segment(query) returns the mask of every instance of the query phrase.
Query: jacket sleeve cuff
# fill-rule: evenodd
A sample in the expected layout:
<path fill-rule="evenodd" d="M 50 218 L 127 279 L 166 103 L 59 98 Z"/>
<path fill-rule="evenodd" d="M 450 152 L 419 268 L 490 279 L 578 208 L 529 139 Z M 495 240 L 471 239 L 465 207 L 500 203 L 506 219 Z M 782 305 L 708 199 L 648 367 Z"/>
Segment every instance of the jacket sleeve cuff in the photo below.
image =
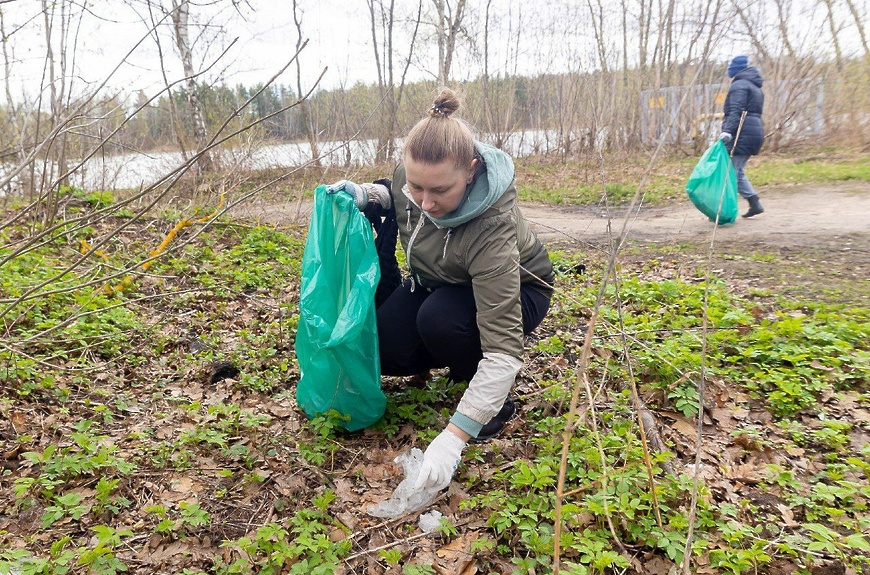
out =
<path fill-rule="evenodd" d="M 522 361 L 515 357 L 504 354 L 484 352 L 484 357 L 478 365 L 478 369 L 458 405 L 456 411 L 470 420 L 485 425 L 500 411 L 522 365 Z M 458 423 L 457 426 L 471 434 Z"/>
<path fill-rule="evenodd" d="M 473 437 L 477 437 L 483 426 L 483 424 L 474 420 L 467 416 L 457 411 L 453 415 L 450 420 L 450 422 L 460 429 Z"/>

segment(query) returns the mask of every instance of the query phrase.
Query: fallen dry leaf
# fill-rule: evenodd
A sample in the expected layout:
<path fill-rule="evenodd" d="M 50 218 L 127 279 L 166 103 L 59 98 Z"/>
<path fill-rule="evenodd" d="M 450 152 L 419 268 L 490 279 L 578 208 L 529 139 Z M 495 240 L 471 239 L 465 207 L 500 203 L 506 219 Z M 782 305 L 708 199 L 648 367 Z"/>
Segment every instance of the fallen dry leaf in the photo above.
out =
<path fill-rule="evenodd" d="M 190 493 L 193 489 L 194 482 L 191 477 L 182 475 L 177 475 L 170 479 L 169 485 L 172 490 L 181 493 Z"/>
<path fill-rule="evenodd" d="M 26 414 L 22 411 L 15 410 L 10 413 L 9 418 L 16 433 L 20 433 L 26 428 L 27 418 Z"/>
<path fill-rule="evenodd" d="M 283 402 L 268 402 L 264 407 L 267 412 L 277 417 L 286 418 L 292 415 L 295 411 L 295 407 Z"/>
<path fill-rule="evenodd" d="M 401 469 L 396 465 L 392 463 L 382 464 L 365 464 L 361 463 L 351 469 L 350 474 L 359 473 L 370 484 L 392 479 L 401 475 Z"/>
<path fill-rule="evenodd" d="M 198 560 L 211 559 L 216 555 L 210 547 L 210 541 L 203 545 L 196 537 L 186 539 L 167 543 L 158 544 L 156 548 L 150 548 L 147 543 L 137 555 L 138 560 L 147 565 L 159 565 L 174 557 L 179 556 L 191 558 Z"/>
<path fill-rule="evenodd" d="M 801 525 L 794 520 L 794 514 L 791 509 L 787 506 L 783 504 L 777 504 L 776 507 L 780 512 L 782 516 L 786 527 L 798 527 Z"/>
<path fill-rule="evenodd" d="M 476 564 L 476 560 L 471 552 L 471 548 L 474 542 L 478 539 L 479 535 L 477 531 L 469 531 L 462 534 L 446 545 L 437 550 L 435 554 L 439 561 L 435 567 L 438 572 L 444 575 L 463 575 L 469 567 Z M 476 573 L 476 565 L 473 572 Z"/>
<path fill-rule="evenodd" d="M 283 496 L 288 498 L 297 496 L 308 488 L 305 478 L 298 474 L 290 475 L 284 474 L 282 475 L 276 475 L 273 479 L 277 491 Z"/>
<path fill-rule="evenodd" d="M 694 441 L 697 437 L 697 429 L 695 424 L 685 419 L 679 418 L 672 423 L 673 428 L 686 438 Z"/>
<path fill-rule="evenodd" d="M 857 408 L 850 412 L 852 417 L 856 422 L 859 422 L 865 424 L 870 424 L 870 411 L 865 409 Z"/>
<path fill-rule="evenodd" d="M 334 485 L 334 492 L 339 501 L 346 502 L 354 502 L 358 500 L 358 496 L 353 488 L 353 483 L 345 477 L 335 478 Z"/>
<path fill-rule="evenodd" d="M 650 575 L 669 575 L 672 569 L 676 568 L 675 563 L 661 556 L 655 556 L 651 559 L 643 564 L 646 572 Z"/>
<path fill-rule="evenodd" d="M 726 469 L 725 475 L 727 478 L 739 481 L 745 484 L 756 484 L 762 481 L 762 477 L 759 472 L 757 467 L 752 464 L 740 464 Z"/>

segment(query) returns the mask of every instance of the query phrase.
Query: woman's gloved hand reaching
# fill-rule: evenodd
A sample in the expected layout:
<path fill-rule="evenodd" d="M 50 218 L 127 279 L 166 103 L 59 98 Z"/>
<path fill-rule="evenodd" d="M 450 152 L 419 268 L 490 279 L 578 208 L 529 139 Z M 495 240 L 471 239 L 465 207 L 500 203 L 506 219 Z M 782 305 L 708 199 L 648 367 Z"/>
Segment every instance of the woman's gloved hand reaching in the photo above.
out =
<path fill-rule="evenodd" d="M 341 180 L 325 187 L 328 193 L 346 192 L 352 197 L 357 208 L 361 211 L 365 209 L 371 201 L 379 204 L 385 209 L 389 209 L 391 205 L 391 198 L 389 189 L 384 185 L 372 183 L 357 184 L 348 180 Z"/>
<path fill-rule="evenodd" d="M 445 429 L 436 437 L 425 451 L 422 465 L 414 489 L 429 489 L 440 490 L 448 486 L 456 469 L 460 463 L 462 451 L 466 445 L 466 441 L 449 429 Z"/>

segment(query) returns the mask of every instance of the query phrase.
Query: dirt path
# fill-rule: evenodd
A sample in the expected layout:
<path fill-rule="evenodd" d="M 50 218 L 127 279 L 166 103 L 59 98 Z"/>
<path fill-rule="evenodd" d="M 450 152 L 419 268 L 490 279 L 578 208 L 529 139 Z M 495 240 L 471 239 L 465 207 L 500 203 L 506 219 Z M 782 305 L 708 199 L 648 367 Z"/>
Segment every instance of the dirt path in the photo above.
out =
<path fill-rule="evenodd" d="M 741 218 L 733 225 L 718 227 L 716 242 L 761 243 L 771 246 L 790 247 L 808 247 L 821 244 L 830 245 L 846 237 L 861 244 L 870 244 L 870 183 L 858 183 L 800 185 L 792 187 L 760 190 L 766 213 L 748 220 Z M 578 241 L 598 244 L 605 241 L 608 222 L 607 215 L 602 208 L 589 207 L 524 204 L 523 211 L 541 238 L 548 243 Z M 630 218 L 629 239 L 671 243 L 687 241 L 702 241 L 710 237 L 714 225 L 687 200 L 673 206 L 657 208 L 642 208 Z M 265 223 L 286 224 L 306 222 L 311 209 L 311 202 L 277 204 L 273 203 L 251 204 L 235 211 L 233 215 L 251 218 Z M 617 209 L 611 215 L 613 231 L 617 234 L 622 227 L 626 211 Z M 740 212 L 746 211 L 746 203 L 740 200 Z"/>
<path fill-rule="evenodd" d="M 783 189 L 771 189 L 760 192 L 766 212 L 751 219 L 741 219 L 729 226 L 719 226 L 716 242 L 759 240 L 768 245 L 789 246 L 803 246 L 829 242 L 847 236 L 859 235 L 870 242 L 870 184 L 855 183 L 834 185 L 806 185 Z M 641 240 L 672 243 L 682 241 L 697 241 L 710 237 L 713 224 L 687 201 L 670 207 L 643 209 L 629 220 L 629 238 Z M 525 205 L 523 211 L 543 240 L 559 242 L 572 239 L 596 243 L 606 237 L 608 221 L 606 212 L 602 209 L 565 206 Z M 626 210 L 620 210 L 611 215 L 614 234 L 621 230 Z M 742 199 L 739 206 L 741 213 L 748 207 Z"/>

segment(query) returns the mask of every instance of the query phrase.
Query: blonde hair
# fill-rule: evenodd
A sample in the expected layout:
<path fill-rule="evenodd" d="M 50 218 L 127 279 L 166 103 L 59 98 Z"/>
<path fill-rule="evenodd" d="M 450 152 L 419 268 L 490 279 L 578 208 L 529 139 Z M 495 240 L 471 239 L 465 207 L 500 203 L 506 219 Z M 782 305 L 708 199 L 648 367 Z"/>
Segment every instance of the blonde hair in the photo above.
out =
<path fill-rule="evenodd" d="M 405 140 L 404 153 L 409 155 L 415 161 L 431 164 L 436 164 L 452 159 L 457 167 L 469 167 L 474 157 L 474 140 L 469 126 L 462 119 L 451 117 L 460 105 L 460 98 L 450 88 L 442 88 L 428 112 L 428 116 L 420 120 L 411 130 Z"/>

